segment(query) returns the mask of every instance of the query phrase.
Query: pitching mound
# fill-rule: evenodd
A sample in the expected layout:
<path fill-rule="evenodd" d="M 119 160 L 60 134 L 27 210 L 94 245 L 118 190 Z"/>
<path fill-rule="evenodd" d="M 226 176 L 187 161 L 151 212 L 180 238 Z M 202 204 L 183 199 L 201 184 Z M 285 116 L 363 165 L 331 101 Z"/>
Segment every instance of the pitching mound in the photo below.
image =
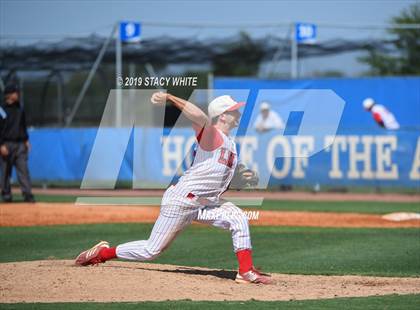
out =
<path fill-rule="evenodd" d="M 76 267 L 70 260 L 49 260 L 28 262 L 0 264 L 0 302 L 6 303 L 29 302 L 126 302 L 149 301 L 180 300 L 184 299 L 221 301 L 226 300 L 291 300 L 318 299 L 340 297 L 358 297 L 375 295 L 420 293 L 420 278 L 363 277 L 359 276 L 316 276 L 272 274 L 275 284 L 269 286 L 236 284 L 234 281 L 235 271 L 208 269 L 203 268 L 127 262 L 109 262 L 97 267 Z"/>

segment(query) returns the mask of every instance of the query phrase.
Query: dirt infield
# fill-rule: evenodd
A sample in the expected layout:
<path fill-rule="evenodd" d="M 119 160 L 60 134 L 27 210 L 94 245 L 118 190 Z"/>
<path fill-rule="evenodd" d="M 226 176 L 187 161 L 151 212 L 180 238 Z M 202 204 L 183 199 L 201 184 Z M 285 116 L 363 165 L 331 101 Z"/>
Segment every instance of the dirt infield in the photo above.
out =
<path fill-rule="evenodd" d="M 159 213 L 159 207 L 113 206 L 80 206 L 70 203 L 44 203 L 28 204 L 20 203 L 18 204 L 0 204 L 0 226 L 27 226 L 48 225 L 71 224 L 104 223 L 154 223 Z M 420 227 L 420 220 L 410 220 L 399 222 L 390 221 L 382 218 L 381 215 L 371 214 L 343 213 L 319 212 L 299 212 L 271 211 L 255 210 L 259 212 L 258 219 L 250 220 L 251 225 L 268 226 L 304 226 L 327 227 L 387 227 L 391 228 L 406 227 Z"/>
<path fill-rule="evenodd" d="M 76 267 L 70 260 L 50 260 L 16 263 L 8 263 L 0 264 L 0 302 L 6 303 L 29 302 L 126 302 L 180 300 L 184 299 L 220 301 L 229 300 L 294 300 L 317 299 L 344 297 L 357 297 L 393 294 L 407 294 L 420 293 L 420 278 L 404 278 L 349 276 L 323 276 L 272 274 L 275 284 L 267 286 L 235 284 L 234 279 L 236 271 L 208 269 L 203 268 L 128 262 L 109 262 L 97 267 Z"/>
<path fill-rule="evenodd" d="M 40 261 L 5 263 L 0 264 L 0 303 L 37 302 L 129 302 L 179 300 L 187 299 L 217 301 L 268 300 L 297 300 L 345 297 L 358 297 L 393 294 L 420 294 L 420 278 L 371 277 L 359 276 L 327 276 L 272 274 L 275 283 L 269 286 L 251 285 L 242 285 L 234 283 L 235 271 L 133 262 L 112 261 L 97 267 L 75 267 L 72 260 L 51 260 Z M 71 203 L 39 203 L 33 204 L 17 203 L 15 204 L 0 204 L 0 226 L 22 226 L 101 223 L 153 223 L 158 215 L 160 207 L 142 206 L 82 206 Z M 380 215 L 349 213 L 268 211 L 259 210 L 259 219 L 250 221 L 251 225 L 339 227 L 420 227 L 420 220 L 396 222 L 385 220 Z"/>

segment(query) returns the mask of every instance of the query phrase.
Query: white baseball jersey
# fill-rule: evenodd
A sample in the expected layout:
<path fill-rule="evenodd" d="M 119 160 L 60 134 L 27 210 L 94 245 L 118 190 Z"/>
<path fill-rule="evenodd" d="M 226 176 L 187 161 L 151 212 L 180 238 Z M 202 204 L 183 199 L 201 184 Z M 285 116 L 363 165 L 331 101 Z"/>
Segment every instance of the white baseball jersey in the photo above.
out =
<path fill-rule="evenodd" d="M 232 179 L 237 163 L 237 154 L 236 145 L 233 139 L 227 136 L 221 131 L 212 126 L 207 127 L 201 130 L 195 126 L 194 127 L 199 142 L 196 149 L 195 157 L 191 166 L 179 180 L 173 191 L 181 196 L 185 197 L 190 193 L 198 197 L 201 197 L 216 201 L 219 197 L 227 188 Z"/>
<path fill-rule="evenodd" d="M 399 129 L 400 126 L 395 117 L 391 112 L 386 109 L 383 105 L 376 104 L 372 107 L 371 111 L 375 121 L 387 129 L 389 129 L 394 130 Z"/>

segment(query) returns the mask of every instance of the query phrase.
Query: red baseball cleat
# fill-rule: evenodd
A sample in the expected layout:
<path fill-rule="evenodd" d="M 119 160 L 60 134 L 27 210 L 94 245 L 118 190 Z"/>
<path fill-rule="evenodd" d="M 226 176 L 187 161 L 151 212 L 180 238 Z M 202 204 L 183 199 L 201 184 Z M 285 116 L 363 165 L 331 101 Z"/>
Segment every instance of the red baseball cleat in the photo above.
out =
<path fill-rule="evenodd" d="M 235 282 L 243 284 L 273 284 L 273 282 L 269 275 L 267 275 L 260 273 L 257 269 L 253 268 L 247 272 L 243 273 L 238 272 L 236 277 Z"/>
<path fill-rule="evenodd" d="M 106 241 L 102 241 L 97 244 L 91 248 L 79 254 L 76 259 L 75 261 L 75 265 L 82 266 L 94 265 L 105 262 L 100 258 L 99 254 L 100 252 L 103 248 L 109 248 L 109 243 Z"/>

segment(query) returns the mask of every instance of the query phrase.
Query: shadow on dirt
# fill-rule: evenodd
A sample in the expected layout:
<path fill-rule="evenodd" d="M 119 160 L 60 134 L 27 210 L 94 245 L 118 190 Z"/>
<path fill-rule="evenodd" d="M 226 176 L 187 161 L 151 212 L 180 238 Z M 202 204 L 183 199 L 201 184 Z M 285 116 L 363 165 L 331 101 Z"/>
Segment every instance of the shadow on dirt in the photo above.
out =
<path fill-rule="evenodd" d="M 133 269 L 138 269 L 148 271 L 152 271 L 170 273 L 174 273 L 191 275 L 212 276 L 217 278 L 235 280 L 237 272 L 229 270 L 204 270 L 188 267 L 179 267 L 175 270 L 167 269 L 156 269 L 150 268 L 134 267 Z M 100 267 L 117 268 L 126 268 L 132 269 L 130 267 L 116 266 L 102 266 Z"/>

